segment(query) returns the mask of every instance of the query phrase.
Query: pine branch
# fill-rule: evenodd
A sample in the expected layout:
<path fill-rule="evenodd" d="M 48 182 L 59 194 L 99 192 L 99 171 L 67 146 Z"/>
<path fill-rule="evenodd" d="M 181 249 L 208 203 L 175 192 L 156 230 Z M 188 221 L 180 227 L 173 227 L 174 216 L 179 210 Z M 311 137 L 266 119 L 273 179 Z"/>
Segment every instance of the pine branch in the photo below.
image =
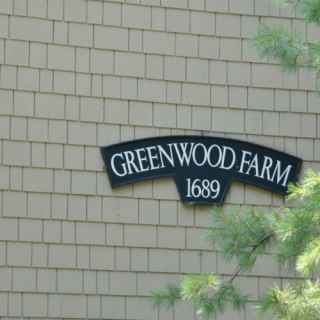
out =
<path fill-rule="evenodd" d="M 302 285 L 290 286 L 283 289 L 276 287 L 269 290 L 269 291 L 260 304 L 261 311 L 264 312 L 270 311 L 275 315 L 277 319 L 304 320 L 320 320 L 320 287 L 318 282 L 305 281 Z"/>
<path fill-rule="evenodd" d="M 255 262 L 256 256 L 262 253 L 266 245 L 270 235 L 273 234 L 275 219 L 275 215 L 271 214 L 267 216 L 262 214 L 257 214 L 251 209 L 242 212 L 232 211 L 226 215 L 222 211 L 218 210 L 213 213 L 214 224 L 215 228 L 211 228 L 208 232 L 208 237 L 211 242 L 222 251 L 227 260 L 234 258 L 238 261 L 240 270 L 251 269 Z"/>
<path fill-rule="evenodd" d="M 180 287 L 177 286 L 172 284 L 168 284 L 164 289 L 160 290 L 156 290 L 152 292 L 151 293 L 153 302 L 155 306 L 163 306 L 167 308 L 173 307 L 177 301 L 181 299 L 181 291 Z"/>
<path fill-rule="evenodd" d="M 260 242 L 253 246 L 252 251 L 251 249 L 250 255 L 253 255 L 257 249 L 265 243 L 269 241 L 274 235 L 274 233 L 270 233 L 270 234 L 264 237 Z M 228 281 L 230 283 L 232 283 L 235 279 L 241 272 L 242 270 L 241 266 L 238 266 L 238 267 L 235 272 L 234 272 L 232 276 Z"/>
<path fill-rule="evenodd" d="M 257 50 L 260 57 L 265 58 L 270 58 L 274 59 L 279 60 L 282 66 L 286 69 L 291 70 L 296 68 L 297 66 L 306 64 L 308 60 L 308 48 L 300 36 L 291 32 L 290 32 L 282 27 L 270 27 L 266 25 L 261 24 L 258 30 L 258 32 L 254 40 L 254 44 Z"/>
<path fill-rule="evenodd" d="M 320 237 L 311 242 L 307 247 L 303 253 L 303 254 L 298 257 L 297 266 L 297 270 L 303 274 L 303 275 L 310 276 L 311 273 L 316 271 L 319 267 L 320 261 Z"/>
<path fill-rule="evenodd" d="M 320 1 L 318 0 L 276 0 L 277 4 L 281 6 L 290 6 L 295 10 L 301 13 L 307 22 L 311 22 L 318 23 L 320 22 Z"/>
<path fill-rule="evenodd" d="M 231 306 L 236 310 L 242 308 L 248 300 L 234 285 L 234 281 L 242 271 L 250 269 L 254 266 L 257 257 L 265 252 L 267 246 L 272 240 L 279 257 L 285 262 L 298 259 L 298 270 L 309 273 L 320 266 L 320 174 L 309 171 L 300 185 L 290 186 L 291 199 L 295 200 L 295 207 L 283 207 L 280 214 L 273 212 L 266 215 L 262 213 L 258 214 L 252 210 L 247 210 L 243 212 L 231 211 L 226 214 L 219 210 L 213 214 L 214 221 L 208 235 L 209 240 L 223 252 L 227 259 L 234 258 L 238 260 L 238 267 L 226 281 L 220 281 L 216 274 L 186 275 L 179 287 L 169 287 L 165 290 L 153 293 L 153 297 L 156 304 L 171 307 L 180 299 L 191 303 L 202 318 L 208 319 L 213 315 L 224 312 L 227 307 Z M 320 282 L 312 281 L 304 281 L 301 286 L 293 286 L 283 289 L 273 288 L 262 302 L 262 309 L 273 313 L 277 319 L 304 320 L 320 320 Z"/>

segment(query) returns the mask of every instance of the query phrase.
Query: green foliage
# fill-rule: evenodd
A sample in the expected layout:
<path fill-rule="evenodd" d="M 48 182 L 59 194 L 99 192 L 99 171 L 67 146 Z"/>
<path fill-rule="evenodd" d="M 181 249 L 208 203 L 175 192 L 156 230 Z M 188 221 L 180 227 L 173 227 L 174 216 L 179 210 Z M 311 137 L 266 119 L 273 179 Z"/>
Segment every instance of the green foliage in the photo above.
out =
<path fill-rule="evenodd" d="M 212 304 L 213 306 L 214 304 L 216 313 L 218 312 L 223 313 L 228 305 L 231 305 L 235 310 L 239 310 L 245 306 L 245 305 L 248 301 L 248 296 L 244 295 L 229 281 L 230 282 L 221 283 L 221 284 L 214 296 L 212 300 Z"/>
<path fill-rule="evenodd" d="M 316 42 L 314 43 L 310 43 L 308 49 L 308 53 L 309 65 L 315 68 L 319 71 L 320 69 L 320 42 Z"/>
<path fill-rule="evenodd" d="M 304 252 L 298 257 L 297 264 L 297 270 L 306 276 L 310 276 L 313 272 L 319 272 L 320 260 L 320 238 L 316 238 L 318 239 L 313 240 L 306 248 Z"/>
<path fill-rule="evenodd" d="M 264 25 L 260 25 L 257 33 L 253 41 L 259 55 L 263 58 L 271 58 L 279 61 L 284 68 L 289 70 L 293 70 L 300 66 L 308 66 L 315 69 L 317 72 L 316 87 L 320 89 L 319 77 L 320 75 L 320 41 L 315 41 L 311 42 L 303 40 L 303 36 L 291 30 L 287 30 L 282 27 L 273 27 Z M 301 14 L 305 19 L 307 23 L 310 22 L 320 24 L 320 0 L 276 0 L 275 2 L 284 6 L 291 7 Z"/>
<path fill-rule="evenodd" d="M 214 274 L 186 275 L 179 287 L 167 286 L 164 290 L 153 291 L 153 300 L 156 305 L 171 307 L 180 300 L 192 303 L 200 316 L 206 319 L 213 317 L 230 306 L 236 309 L 242 308 L 248 299 L 234 286 L 233 281 L 242 271 L 250 271 L 254 266 L 257 258 L 266 251 L 267 247 L 273 245 L 273 251 L 281 262 L 295 267 L 302 276 L 309 276 L 320 270 L 320 174 L 310 171 L 300 185 L 291 185 L 288 199 L 293 202 L 293 206 L 287 206 L 277 211 L 272 211 L 267 214 L 248 209 L 231 211 L 226 213 L 221 210 L 214 210 L 213 215 L 213 224 L 208 233 L 207 238 L 215 249 L 220 251 L 227 260 L 234 259 L 239 265 L 231 277 L 224 281 Z M 261 25 L 255 38 L 254 43 L 261 57 L 278 60 L 285 68 L 291 70 L 303 66 L 308 66 L 316 69 L 318 75 L 320 75 L 320 42 L 307 42 L 299 35 L 283 28 Z M 268 293 L 259 303 L 261 310 L 271 312 L 278 320 L 320 320 L 320 282 L 316 280 L 306 280 L 298 284 L 281 289 L 277 287 L 271 288 Z M 306 21 L 320 24 L 320 0 L 276 0 L 283 5 L 290 6 L 302 14 Z"/>
<path fill-rule="evenodd" d="M 268 293 L 261 303 L 261 308 L 263 312 L 270 311 L 279 319 L 284 320 L 320 320 L 320 287 L 318 282 L 305 281 L 303 285 L 294 287 L 290 286 L 284 289 L 281 289 L 277 287 L 270 289 Z"/>
<path fill-rule="evenodd" d="M 311 22 L 319 24 L 320 22 L 320 1 L 318 0 L 274 0 L 275 4 L 282 6 L 290 7 L 298 12 L 304 17 L 307 22 Z"/>
<path fill-rule="evenodd" d="M 230 282 L 221 282 L 217 276 L 209 273 L 210 274 L 186 275 L 182 281 L 180 287 L 177 287 L 170 285 L 164 289 L 153 292 L 152 296 L 154 304 L 158 306 L 172 307 L 179 300 L 190 302 L 195 307 L 197 314 L 204 319 L 208 319 L 213 316 L 224 311 L 229 304 L 234 308 L 238 310 L 244 306 L 247 301 L 247 297 L 241 294 L 239 290 Z"/>
<path fill-rule="evenodd" d="M 305 18 L 307 22 L 309 22 L 320 23 L 320 1 L 318 0 L 303 0 L 297 1 L 297 5 L 296 3 L 297 8 L 302 14 Z"/>
<path fill-rule="evenodd" d="M 215 290 L 218 286 L 218 281 L 214 274 L 203 274 L 201 275 L 192 275 L 185 277 L 182 283 L 181 292 L 182 296 L 184 300 L 191 300 L 195 299 L 194 301 L 196 304 L 198 300 L 203 298 L 207 299 L 210 295 L 210 291 Z"/>
<path fill-rule="evenodd" d="M 306 173 L 303 182 L 300 186 L 299 184 L 293 185 L 289 185 L 289 193 L 288 200 L 302 200 L 307 199 L 308 201 L 304 203 L 304 206 L 309 209 L 320 209 L 320 202 L 319 204 L 320 197 L 320 175 L 312 170 L 310 170 Z"/>
<path fill-rule="evenodd" d="M 295 261 L 296 256 L 302 254 L 308 244 L 316 235 L 319 230 L 317 225 L 313 224 L 313 217 L 312 213 L 303 211 L 301 207 L 301 210 L 296 209 L 294 210 L 285 210 L 285 214 L 280 220 L 276 231 L 278 242 L 278 256 L 281 263 L 287 263 L 291 266 Z"/>
<path fill-rule="evenodd" d="M 260 56 L 264 58 L 267 57 L 280 60 L 280 63 L 287 69 L 294 69 L 300 62 L 305 60 L 305 57 L 307 53 L 307 49 L 304 44 L 302 40 L 296 35 L 280 27 L 270 27 L 265 25 L 261 25 L 258 30 L 258 32 L 254 40 L 254 43 Z"/>
<path fill-rule="evenodd" d="M 213 214 L 213 227 L 209 229 L 207 237 L 210 242 L 218 247 L 223 253 L 226 260 L 230 260 L 236 258 L 239 262 L 239 267 L 243 270 L 249 270 L 254 264 L 258 255 L 261 254 L 272 239 L 273 233 L 273 225 L 275 222 L 274 215 L 269 215 L 257 214 L 251 209 L 246 210 L 248 211 L 242 212 L 239 210 L 235 210 L 225 213 L 221 210 L 215 210 Z M 228 228 L 224 227 L 228 224 Z"/>
<path fill-rule="evenodd" d="M 196 309 L 198 314 L 200 314 L 205 318 L 207 318 L 215 312 L 215 307 L 212 302 L 212 298 L 219 287 L 219 283 L 218 279 L 215 275 L 211 274 L 203 274 L 201 275 L 191 275 L 184 277 L 181 286 L 182 300 L 188 301 L 192 303 Z"/>
<path fill-rule="evenodd" d="M 294 202 L 278 211 L 260 213 L 246 208 L 224 212 L 220 208 L 213 211 L 213 224 L 207 233 L 207 238 L 215 249 L 219 250 L 227 260 L 233 259 L 238 262 L 238 267 L 230 278 L 222 279 L 213 273 L 185 276 L 179 287 L 169 286 L 163 290 L 159 290 L 153 293 L 154 304 L 171 307 L 180 300 L 190 302 L 202 318 L 207 319 L 225 311 L 228 306 L 238 310 L 243 307 L 249 298 L 245 296 L 234 286 L 233 281 L 241 272 L 251 270 L 254 266 L 257 258 L 264 253 L 271 244 L 274 252 L 281 262 L 296 265 L 297 270 L 303 276 L 311 276 L 313 272 L 320 270 L 320 174 L 309 171 L 300 185 L 294 185 L 290 186 L 289 200 Z M 304 281 L 300 284 L 282 289 L 276 287 L 271 289 L 266 296 L 260 302 L 261 310 L 271 312 L 280 320 L 320 320 L 320 286 L 319 281 L 313 281 Z"/>
<path fill-rule="evenodd" d="M 275 231 L 277 235 L 278 243 L 278 255 L 281 262 L 295 262 L 296 257 L 305 253 L 306 249 L 313 240 L 318 238 L 320 234 L 320 176 L 311 170 L 307 172 L 307 173 L 301 185 L 291 186 L 289 200 L 296 200 L 296 206 L 292 208 L 287 208 L 282 211 L 284 213 L 278 221 L 277 227 Z"/>
<path fill-rule="evenodd" d="M 176 286 L 172 284 L 168 284 L 164 289 L 154 291 L 151 293 L 153 301 L 155 305 L 162 306 L 168 308 L 173 307 L 177 301 L 181 299 L 181 292 L 180 287 Z"/>

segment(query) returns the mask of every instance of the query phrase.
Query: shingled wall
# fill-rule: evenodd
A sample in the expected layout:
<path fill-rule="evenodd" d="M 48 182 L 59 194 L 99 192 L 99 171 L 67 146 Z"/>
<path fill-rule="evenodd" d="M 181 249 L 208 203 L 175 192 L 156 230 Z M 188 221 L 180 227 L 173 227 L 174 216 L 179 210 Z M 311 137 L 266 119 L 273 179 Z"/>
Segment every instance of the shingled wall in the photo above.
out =
<path fill-rule="evenodd" d="M 217 250 L 213 251 L 204 239 L 205 230 L 210 223 L 211 207 L 184 206 L 181 202 L 172 179 L 160 179 L 111 190 L 99 151 L 99 146 L 145 137 L 184 134 L 223 136 L 254 142 L 296 155 L 304 159 L 304 168 L 319 168 L 320 152 L 319 128 L 320 96 L 315 90 L 315 73 L 302 67 L 298 72 L 284 73 L 274 61 L 261 61 L 249 40 L 255 34 L 259 21 L 283 26 L 302 32 L 308 40 L 319 39 L 319 29 L 306 23 L 291 11 L 276 9 L 269 0 L 131 0 L 124 1 L 68 0 L 0 0 L 0 278 L 0 319 L 66 319 L 190 320 L 197 318 L 189 305 L 180 304 L 172 311 L 154 309 L 149 299 L 150 291 L 169 282 L 177 282 L 184 273 L 215 272 L 226 276 L 232 274 L 235 264 L 225 262 Z M 285 284 L 296 275 L 287 272 L 267 254 L 258 261 L 255 270 L 238 278 L 238 285 L 256 300 L 272 283 Z M 282 197 L 234 182 L 225 204 L 226 208 L 248 205 L 266 210 L 283 204 Z M 255 310 L 249 304 L 244 313 L 228 312 L 218 320 L 256 320 Z"/>

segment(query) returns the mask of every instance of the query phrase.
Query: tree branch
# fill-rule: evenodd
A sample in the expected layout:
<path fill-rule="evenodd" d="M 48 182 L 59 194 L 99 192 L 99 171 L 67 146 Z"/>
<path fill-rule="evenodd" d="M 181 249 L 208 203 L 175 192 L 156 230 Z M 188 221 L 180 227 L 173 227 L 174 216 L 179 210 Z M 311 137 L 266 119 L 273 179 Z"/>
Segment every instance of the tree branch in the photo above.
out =
<path fill-rule="evenodd" d="M 256 244 L 253 246 L 250 252 L 250 256 L 252 256 L 257 249 L 266 242 L 270 240 L 273 237 L 274 233 L 269 233 L 271 234 L 267 235 L 263 238 Z M 239 275 L 242 270 L 241 266 L 238 266 L 238 267 L 235 272 L 234 272 L 232 276 L 228 281 L 230 283 L 232 283 L 237 276 Z"/>

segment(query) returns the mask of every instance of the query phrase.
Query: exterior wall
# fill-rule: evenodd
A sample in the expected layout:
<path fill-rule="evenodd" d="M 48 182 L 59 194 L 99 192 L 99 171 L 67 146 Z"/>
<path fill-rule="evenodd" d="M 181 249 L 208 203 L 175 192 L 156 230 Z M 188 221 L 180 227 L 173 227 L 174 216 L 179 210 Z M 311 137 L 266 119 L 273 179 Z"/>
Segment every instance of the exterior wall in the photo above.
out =
<path fill-rule="evenodd" d="M 225 262 L 216 250 L 212 252 L 203 237 L 210 220 L 210 207 L 182 206 L 172 179 L 162 179 L 111 190 L 99 152 L 99 146 L 144 137 L 179 134 L 214 135 L 247 140 L 288 152 L 303 158 L 305 167 L 318 168 L 320 153 L 318 123 L 319 97 L 315 91 L 315 75 L 306 69 L 290 74 L 284 73 L 271 61 L 260 61 L 248 40 L 255 32 L 259 21 L 284 25 L 303 32 L 309 41 L 319 37 L 319 30 L 312 26 L 306 27 L 303 21 L 287 11 L 278 10 L 267 0 L 121 0 L 107 1 L 83 0 L 0 0 L 0 213 L 0 318 L 147 319 L 186 320 L 196 318 L 190 306 L 179 304 L 174 311 L 153 309 L 148 297 L 151 290 L 179 280 L 184 272 L 213 272 L 230 275 L 236 266 Z M 286 272 L 266 254 L 253 271 L 239 278 L 239 285 L 256 299 L 274 282 L 281 285 L 295 276 Z M 265 210 L 282 205 L 282 197 L 234 182 L 224 207 L 251 205 Z M 256 319 L 255 311 L 250 306 L 240 315 L 229 312 L 218 319 Z"/>

